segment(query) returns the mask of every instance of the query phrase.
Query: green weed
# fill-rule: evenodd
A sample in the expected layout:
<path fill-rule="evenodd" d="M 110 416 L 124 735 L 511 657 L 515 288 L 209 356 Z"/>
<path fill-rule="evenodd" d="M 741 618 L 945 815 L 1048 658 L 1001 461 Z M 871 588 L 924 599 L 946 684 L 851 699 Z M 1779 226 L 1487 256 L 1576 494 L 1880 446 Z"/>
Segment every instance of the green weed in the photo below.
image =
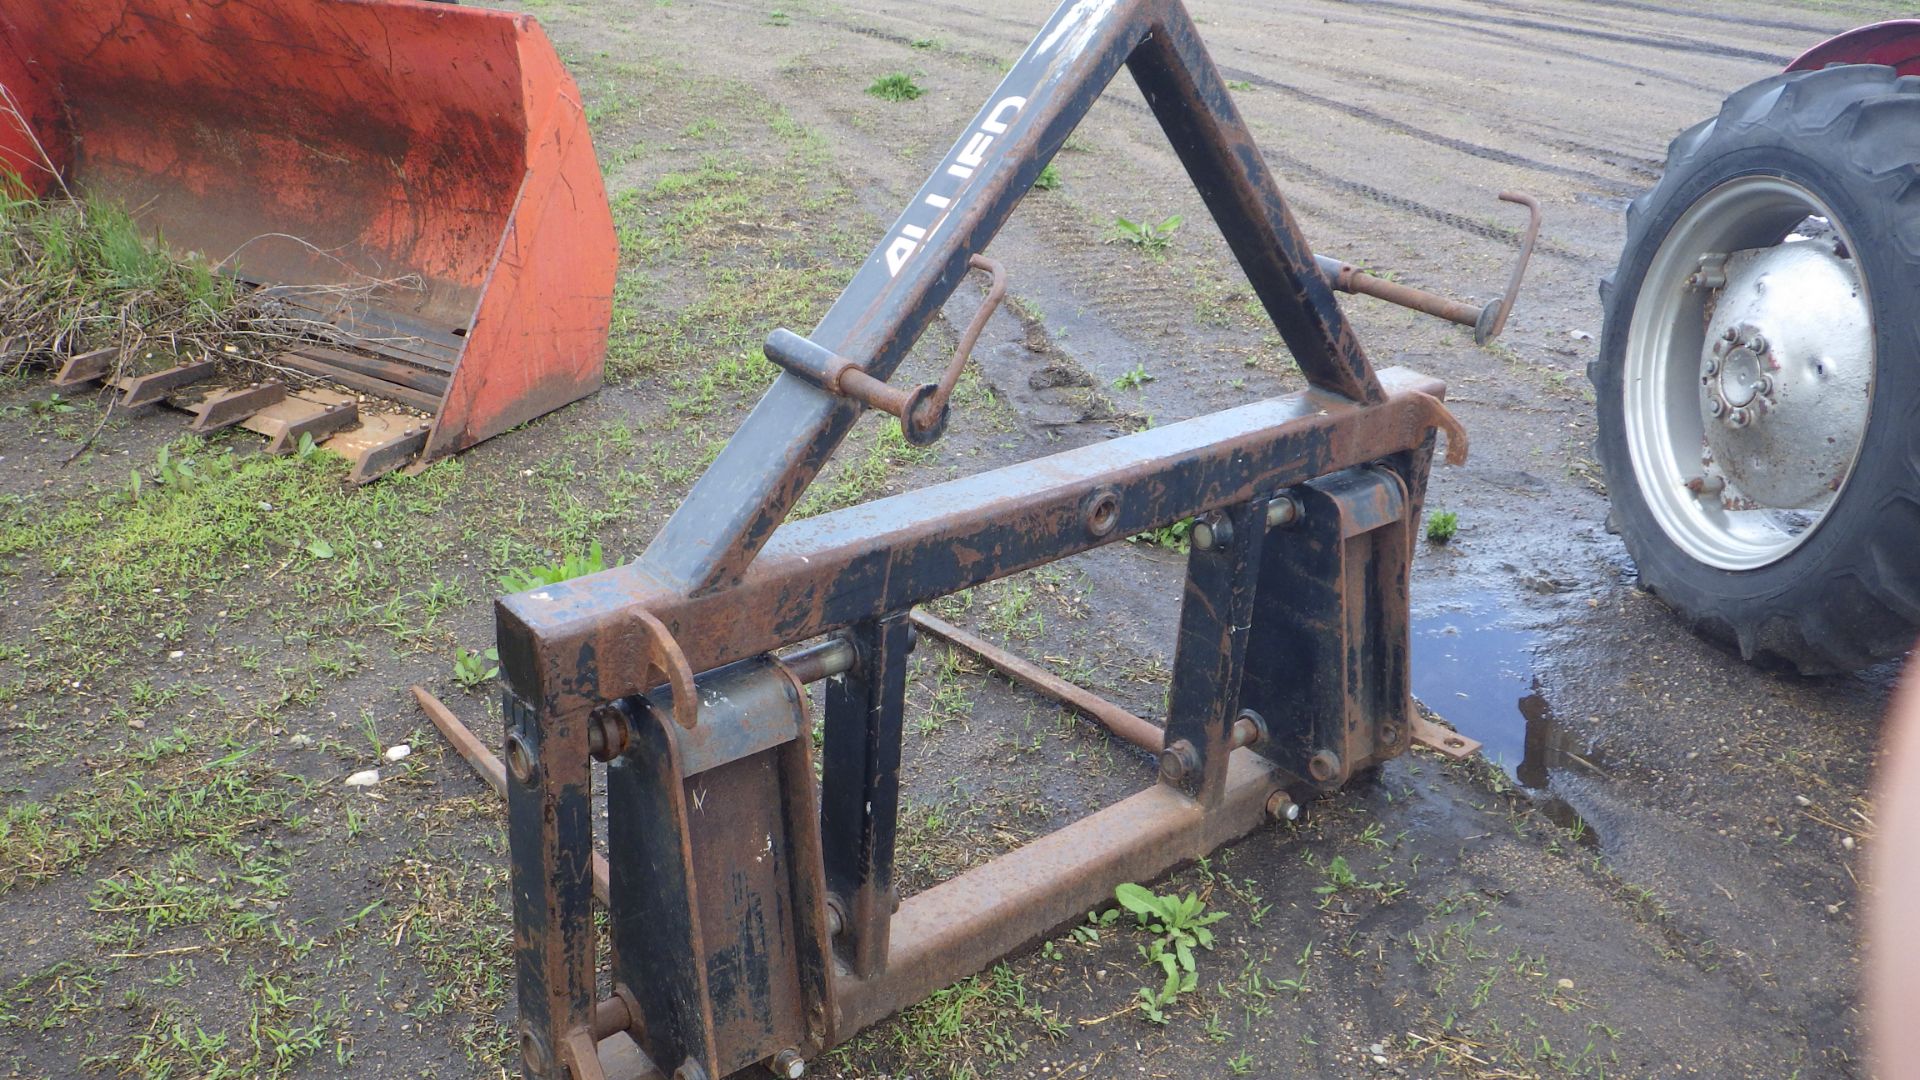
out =
<path fill-rule="evenodd" d="M 870 95 L 887 101 L 901 102 L 914 100 L 924 95 L 924 88 L 915 83 L 909 74 L 894 72 L 876 79 L 865 91 Z"/>
<path fill-rule="evenodd" d="M 1142 363 L 1136 363 L 1133 367 L 1116 379 L 1112 385 L 1114 389 L 1127 390 L 1137 389 L 1155 380 L 1155 376 L 1146 371 Z"/>
<path fill-rule="evenodd" d="M 1181 228 L 1184 219 L 1179 215 L 1172 215 L 1158 222 L 1135 221 L 1122 217 L 1116 217 L 1111 227 L 1109 242 L 1119 241 L 1155 253 L 1161 252 L 1170 246 L 1173 235 Z"/>
<path fill-rule="evenodd" d="M 1135 915 L 1140 925 L 1157 936 L 1139 949 L 1145 961 L 1160 968 L 1164 977 L 1159 987 L 1141 987 L 1138 994 L 1140 1012 L 1153 1024 L 1167 1023 L 1166 1010 L 1183 994 L 1197 987 L 1196 948 L 1213 949 L 1214 936 L 1210 926 L 1226 917 L 1225 912 L 1206 912 L 1206 903 L 1193 892 L 1183 896 L 1158 894 L 1136 884 L 1124 883 L 1114 889 L 1117 903 Z"/>
<path fill-rule="evenodd" d="M 1190 534 L 1195 519 L 1191 516 L 1166 525 L 1129 537 L 1130 542 L 1153 544 L 1184 555 L 1190 550 Z"/>
<path fill-rule="evenodd" d="M 457 649 L 453 667 L 453 675 L 457 684 L 466 689 L 472 689 L 499 676 L 497 648 L 490 647 L 481 652 L 470 651 L 464 648 Z"/>
<path fill-rule="evenodd" d="M 1436 511 L 1428 514 L 1424 534 L 1429 541 L 1436 544 L 1447 544 L 1454 539 L 1458 531 L 1458 515 L 1452 511 Z"/>
<path fill-rule="evenodd" d="M 505 593 L 512 594 L 601 572 L 605 567 L 601 544 L 596 539 L 585 553 L 570 553 L 557 563 L 510 568 L 499 577 L 499 585 Z"/>
<path fill-rule="evenodd" d="M 1062 180 L 1055 164 L 1050 162 L 1041 169 L 1032 186 L 1035 191 L 1052 191 L 1057 189 L 1061 186 Z"/>

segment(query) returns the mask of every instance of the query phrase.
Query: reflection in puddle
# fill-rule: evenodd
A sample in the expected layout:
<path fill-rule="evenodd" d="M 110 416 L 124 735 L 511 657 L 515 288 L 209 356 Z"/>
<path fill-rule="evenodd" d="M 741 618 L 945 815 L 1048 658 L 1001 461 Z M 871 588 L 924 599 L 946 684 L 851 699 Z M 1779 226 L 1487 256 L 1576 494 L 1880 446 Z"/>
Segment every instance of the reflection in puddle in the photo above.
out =
<path fill-rule="evenodd" d="M 1497 764 L 1533 795 L 1538 806 L 1554 822 L 1593 836 L 1566 802 L 1549 795 L 1553 771 L 1572 770 L 1606 779 L 1604 768 L 1587 746 L 1558 727 L 1533 668 L 1539 635 L 1514 623 L 1492 593 L 1469 593 L 1437 606 L 1413 620 L 1411 658 L 1413 693 L 1426 707 L 1463 733 L 1483 742 L 1483 755 Z"/>

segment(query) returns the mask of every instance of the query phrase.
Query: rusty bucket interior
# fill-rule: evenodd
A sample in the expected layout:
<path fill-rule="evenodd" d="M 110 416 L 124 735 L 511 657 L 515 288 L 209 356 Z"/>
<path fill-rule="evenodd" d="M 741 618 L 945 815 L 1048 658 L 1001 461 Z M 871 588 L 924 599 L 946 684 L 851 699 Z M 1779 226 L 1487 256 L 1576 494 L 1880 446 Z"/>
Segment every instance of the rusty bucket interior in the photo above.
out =
<path fill-rule="evenodd" d="M 212 386 L 221 365 L 183 359 L 180 367 L 121 390 L 128 404 L 165 397 L 196 411 L 198 429 L 243 423 L 288 450 L 303 432 L 354 460 L 356 480 L 452 453 L 595 391 L 601 383 L 618 246 L 577 88 L 537 23 L 530 16 L 416 0 L 0 0 L 0 83 L 8 94 L 0 129 L 0 162 L 40 194 L 65 186 L 84 198 L 113 199 L 175 251 L 199 253 L 246 285 L 275 291 L 320 329 L 272 361 L 293 376 L 280 385 Z M 70 384 L 115 376 L 97 360 L 74 356 L 61 375 Z"/>

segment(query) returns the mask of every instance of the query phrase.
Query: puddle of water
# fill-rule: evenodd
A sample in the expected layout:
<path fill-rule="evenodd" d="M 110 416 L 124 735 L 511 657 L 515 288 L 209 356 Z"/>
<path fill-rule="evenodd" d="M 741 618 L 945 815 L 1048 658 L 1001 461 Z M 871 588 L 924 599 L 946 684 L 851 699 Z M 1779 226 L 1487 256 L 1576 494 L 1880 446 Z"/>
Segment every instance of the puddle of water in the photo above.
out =
<path fill-rule="evenodd" d="M 1412 621 L 1411 660 L 1413 693 L 1426 707 L 1459 730 L 1483 743 L 1483 755 L 1503 768 L 1521 786 L 1529 791 L 1548 818 L 1592 836 L 1569 805 L 1549 794 L 1552 771 L 1569 770 L 1605 778 L 1606 774 L 1590 748 L 1558 727 L 1535 670 L 1535 656 L 1542 643 L 1539 635 L 1516 622 L 1492 592 L 1471 592 L 1437 605 Z"/>

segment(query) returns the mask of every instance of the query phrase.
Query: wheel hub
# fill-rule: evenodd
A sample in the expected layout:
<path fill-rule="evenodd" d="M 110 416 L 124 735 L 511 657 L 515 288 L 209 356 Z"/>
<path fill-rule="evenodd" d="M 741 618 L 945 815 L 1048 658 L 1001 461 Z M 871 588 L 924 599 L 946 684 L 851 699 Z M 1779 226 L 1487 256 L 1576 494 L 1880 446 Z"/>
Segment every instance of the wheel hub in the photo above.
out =
<path fill-rule="evenodd" d="M 1824 505 L 1843 483 L 1867 421 L 1873 352 L 1871 317 L 1852 265 L 1824 244 L 1807 240 L 1734 253 L 1725 260 L 1725 283 L 1714 299 L 1701 359 L 1700 396 L 1707 478 L 1729 482 L 1703 484 L 1731 508 L 1815 509 Z"/>

